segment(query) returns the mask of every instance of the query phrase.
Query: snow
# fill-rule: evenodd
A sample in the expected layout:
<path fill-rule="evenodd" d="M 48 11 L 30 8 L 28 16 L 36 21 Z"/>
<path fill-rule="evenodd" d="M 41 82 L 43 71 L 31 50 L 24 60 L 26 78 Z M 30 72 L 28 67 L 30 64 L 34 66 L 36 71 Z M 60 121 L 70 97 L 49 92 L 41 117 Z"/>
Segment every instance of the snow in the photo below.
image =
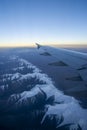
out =
<path fill-rule="evenodd" d="M 59 118 L 60 116 L 60 115 L 64 117 L 64 121 L 60 124 L 62 125 L 71 123 L 75 123 L 76 125 L 76 123 L 80 125 L 83 129 L 84 130 L 86 130 L 87 126 L 87 110 L 80 107 L 80 106 L 76 101 L 75 103 L 72 99 L 72 101 L 68 103 L 64 103 L 64 102 L 60 104 L 56 104 L 55 106 L 48 105 L 45 107 L 48 107 L 48 110 L 45 115 L 41 123 L 43 123 L 44 120 L 47 115 L 54 114 L 58 115 Z M 66 98 L 63 99 L 66 100 Z"/>
<path fill-rule="evenodd" d="M 1 87 L 0 85 L 0 89 L 4 90 L 5 86 L 3 84 Z"/>
<path fill-rule="evenodd" d="M 10 60 L 15 60 L 19 57 L 14 55 L 12 56 L 10 56 Z"/>
<path fill-rule="evenodd" d="M 1 84 L 0 89 L 4 91 L 4 89 L 8 88 L 8 84 L 6 85 L 2 85 Z"/>
<path fill-rule="evenodd" d="M 39 89 L 40 88 L 36 88 L 35 90 L 34 88 L 32 92 L 32 90 L 30 91 L 25 91 L 20 94 L 21 98 L 22 99 L 18 100 L 18 102 L 16 104 L 22 103 L 22 101 L 26 101 L 28 97 L 29 98 L 35 96 L 37 93 L 38 95 Z M 14 96 L 15 96 L 15 95 L 14 94 Z"/>
<path fill-rule="evenodd" d="M 42 71 L 38 69 L 38 68 L 27 61 L 23 59 L 19 59 L 20 62 L 26 64 L 28 68 L 33 69 L 33 73 L 34 72 L 38 73 Z"/>
<path fill-rule="evenodd" d="M 25 67 L 18 67 L 16 68 L 11 69 L 14 71 L 21 70 L 25 69 L 23 68 Z"/>
<path fill-rule="evenodd" d="M 16 73 L 12 75 L 14 76 L 11 77 L 11 80 L 13 80 L 17 79 L 21 77 L 21 74 L 20 73 Z"/>

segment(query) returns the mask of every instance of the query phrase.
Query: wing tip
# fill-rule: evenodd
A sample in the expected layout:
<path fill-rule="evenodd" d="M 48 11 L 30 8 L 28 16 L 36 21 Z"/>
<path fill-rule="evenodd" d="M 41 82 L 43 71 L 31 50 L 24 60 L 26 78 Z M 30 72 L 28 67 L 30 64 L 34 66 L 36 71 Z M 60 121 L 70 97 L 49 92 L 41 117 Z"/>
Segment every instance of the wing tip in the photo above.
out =
<path fill-rule="evenodd" d="M 37 47 L 38 50 L 41 46 L 40 44 L 36 43 L 35 43 Z"/>

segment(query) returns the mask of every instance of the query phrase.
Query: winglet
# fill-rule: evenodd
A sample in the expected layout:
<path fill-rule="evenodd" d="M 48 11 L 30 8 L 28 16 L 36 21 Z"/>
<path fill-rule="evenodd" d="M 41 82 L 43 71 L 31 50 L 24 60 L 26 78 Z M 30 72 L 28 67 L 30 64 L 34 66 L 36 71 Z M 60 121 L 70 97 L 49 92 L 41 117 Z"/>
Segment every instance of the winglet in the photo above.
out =
<path fill-rule="evenodd" d="M 36 43 L 35 44 L 37 45 L 37 49 L 38 49 L 42 46 L 40 44 Z"/>

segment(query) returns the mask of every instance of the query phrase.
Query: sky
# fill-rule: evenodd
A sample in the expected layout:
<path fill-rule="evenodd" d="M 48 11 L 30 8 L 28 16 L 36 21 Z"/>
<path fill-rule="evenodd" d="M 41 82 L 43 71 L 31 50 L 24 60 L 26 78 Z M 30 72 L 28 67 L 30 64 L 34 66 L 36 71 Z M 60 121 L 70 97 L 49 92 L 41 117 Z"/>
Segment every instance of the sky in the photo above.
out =
<path fill-rule="evenodd" d="M 0 0 L 0 46 L 23 46 L 30 45 L 33 43 L 37 42 L 45 44 L 68 44 L 72 43 L 74 44 L 78 43 L 80 44 L 87 43 L 87 0 Z"/>

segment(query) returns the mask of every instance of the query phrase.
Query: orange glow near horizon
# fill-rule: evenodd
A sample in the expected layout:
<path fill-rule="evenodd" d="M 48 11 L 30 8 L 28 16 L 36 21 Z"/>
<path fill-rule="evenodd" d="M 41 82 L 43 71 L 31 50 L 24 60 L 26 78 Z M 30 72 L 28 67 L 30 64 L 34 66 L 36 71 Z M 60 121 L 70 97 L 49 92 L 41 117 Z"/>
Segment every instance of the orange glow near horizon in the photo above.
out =
<path fill-rule="evenodd" d="M 60 41 L 62 42 L 38 42 L 39 44 L 44 45 L 58 45 L 56 46 L 60 45 L 58 46 L 69 45 L 74 45 L 72 46 L 78 45 L 82 45 L 80 46 L 85 45 L 87 45 L 87 42 L 64 42 Z M 27 43 L 0 43 L 0 47 L 31 47 L 35 46 L 35 42 L 31 42 Z"/>
<path fill-rule="evenodd" d="M 0 47 L 21 47 L 32 46 L 35 44 L 33 43 L 2 43 L 4 44 L 0 44 Z"/>

